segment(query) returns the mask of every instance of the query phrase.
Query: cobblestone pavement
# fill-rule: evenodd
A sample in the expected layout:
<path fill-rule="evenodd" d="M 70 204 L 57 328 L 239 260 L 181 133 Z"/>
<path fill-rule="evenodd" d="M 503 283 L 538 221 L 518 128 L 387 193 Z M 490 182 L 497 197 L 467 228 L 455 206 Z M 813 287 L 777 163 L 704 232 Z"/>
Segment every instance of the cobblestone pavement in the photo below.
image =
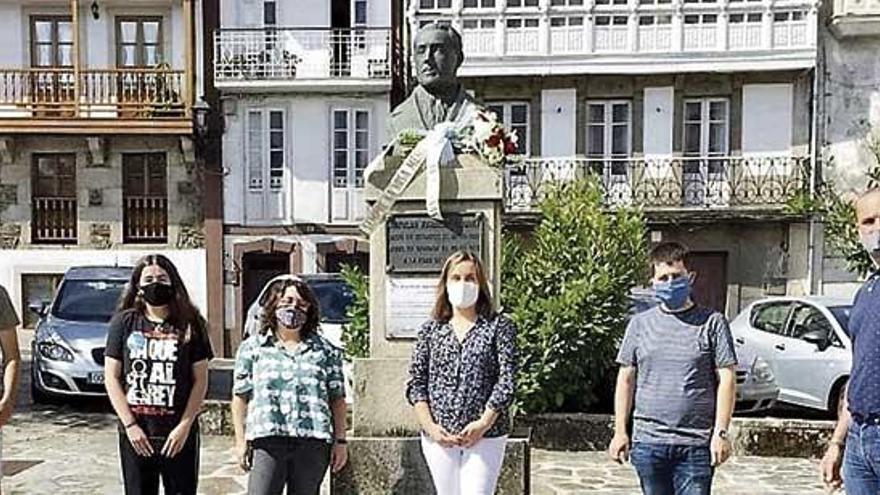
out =
<path fill-rule="evenodd" d="M 113 417 L 104 406 L 77 406 L 28 408 L 17 414 L 3 432 L 4 481 L 4 494 L 24 494 L 117 495 L 121 493 L 116 434 Z M 606 462 L 602 453 L 533 451 L 532 487 L 534 495 L 589 494 L 606 495 L 629 495 L 640 493 L 631 465 L 619 466 Z M 735 458 L 721 469 L 716 476 L 715 491 L 716 495 L 756 495 L 765 494 L 808 495 L 824 493 L 816 481 L 815 461 L 796 459 L 752 458 Z M 200 493 L 215 495 L 244 494 L 247 479 L 232 462 L 231 439 L 223 437 L 203 436 Z"/>
<path fill-rule="evenodd" d="M 120 495 L 122 491 L 114 416 L 106 402 L 84 402 L 61 406 L 34 406 L 30 403 L 28 358 L 26 357 L 17 411 L 10 424 L 3 428 L 3 493 L 7 495 Z M 602 453 L 532 451 L 532 494 L 537 495 L 589 494 L 606 495 L 631 495 L 640 493 L 631 465 L 618 466 L 605 461 Z M 714 491 L 716 495 L 817 495 L 825 493 L 817 482 L 815 461 L 798 459 L 758 458 L 734 458 L 717 472 Z M 246 477 L 233 462 L 231 438 L 203 435 L 200 492 L 207 495 L 236 495 L 245 493 Z"/>

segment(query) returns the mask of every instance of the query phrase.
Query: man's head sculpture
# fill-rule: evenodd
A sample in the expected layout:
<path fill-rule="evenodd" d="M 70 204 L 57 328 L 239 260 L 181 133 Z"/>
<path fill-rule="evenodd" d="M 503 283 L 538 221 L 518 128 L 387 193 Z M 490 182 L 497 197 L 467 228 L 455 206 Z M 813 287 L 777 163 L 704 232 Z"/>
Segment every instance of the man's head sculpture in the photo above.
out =
<path fill-rule="evenodd" d="M 413 56 L 413 61 L 417 82 L 432 94 L 448 92 L 458 86 L 457 71 L 463 62 L 462 39 L 459 33 L 450 26 L 441 24 L 429 24 L 420 29 L 416 35 Z"/>

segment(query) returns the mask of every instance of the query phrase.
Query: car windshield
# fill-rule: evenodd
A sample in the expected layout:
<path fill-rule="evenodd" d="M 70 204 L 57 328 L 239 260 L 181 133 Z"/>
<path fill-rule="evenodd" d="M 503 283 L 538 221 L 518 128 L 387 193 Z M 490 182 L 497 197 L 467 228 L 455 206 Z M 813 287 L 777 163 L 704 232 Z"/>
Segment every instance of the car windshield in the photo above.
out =
<path fill-rule="evenodd" d="M 120 280 L 65 280 L 62 284 L 52 310 L 52 315 L 60 319 L 73 321 L 104 322 L 110 321 L 116 309 L 116 305 L 127 282 Z"/>
<path fill-rule="evenodd" d="M 830 307 L 828 308 L 846 334 L 849 336 L 850 334 L 848 326 L 849 319 L 851 310 L 851 306 L 838 306 L 834 307 Z"/>
<path fill-rule="evenodd" d="M 332 279 L 328 280 L 309 280 L 308 283 L 314 292 L 319 303 L 323 323 L 328 323 L 343 324 L 348 322 L 348 318 L 346 314 L 348 307 L 353 301 L 353 293 L 347 284 L 342 279 Z"/>

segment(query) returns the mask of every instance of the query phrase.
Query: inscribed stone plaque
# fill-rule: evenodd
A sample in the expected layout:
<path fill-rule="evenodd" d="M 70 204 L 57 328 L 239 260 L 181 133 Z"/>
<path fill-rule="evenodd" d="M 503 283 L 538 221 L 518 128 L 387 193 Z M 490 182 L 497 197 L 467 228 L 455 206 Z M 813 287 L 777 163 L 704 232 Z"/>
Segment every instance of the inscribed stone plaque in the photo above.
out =
<path fill-rule="evenodd" d="M 386 335 L 391 338 L 416 338 L 419 327 L 430 317 L 436 295 L 437 277 L 388 277 L 386 283 Z"/>
<path fill-rule="evenodd" d="M 389 273 L 438 273 L 449 255 L 458 250 L 469 250 L 480 256 L 483 255 L 483 237 L 484 223 L 480 215 L 447 215 L 443 222 L 437 221 L 425 215 L 398 215 L 387 220 L 387 267 Z"/>

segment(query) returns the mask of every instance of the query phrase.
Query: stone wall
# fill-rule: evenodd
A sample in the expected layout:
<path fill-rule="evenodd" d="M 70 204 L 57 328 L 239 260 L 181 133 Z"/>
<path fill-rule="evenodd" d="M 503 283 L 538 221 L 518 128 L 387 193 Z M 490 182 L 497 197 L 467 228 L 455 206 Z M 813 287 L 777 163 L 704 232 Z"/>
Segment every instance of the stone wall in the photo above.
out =
<path fill-rule="evenodd" d="M 0 225 L 4 230 L 3 248 L 13 246 L 25 249 L 34 247 L 31 242 L 31 215 L 33 154 L 38 153 L 73 153 L 76 157 L 76 176 L 78 236 L 77 248 L 109 249 L 123 246 L 122 153 L 166 152 L 168 208 L 168 246 L 190 248 L 202 247 L 204 241 L 200 235 L 202 221 L 200 180 L 193 165 L 185 163 L 179 137 L 121 136 L 102 139 L 102 147 L 90 147 L 87 136 L 79 137 L 15 137 L 12 142 L 11 161 L 0 164 Z M 11 237 L 17 226 L 20 235 L 16 243 Z"/>

